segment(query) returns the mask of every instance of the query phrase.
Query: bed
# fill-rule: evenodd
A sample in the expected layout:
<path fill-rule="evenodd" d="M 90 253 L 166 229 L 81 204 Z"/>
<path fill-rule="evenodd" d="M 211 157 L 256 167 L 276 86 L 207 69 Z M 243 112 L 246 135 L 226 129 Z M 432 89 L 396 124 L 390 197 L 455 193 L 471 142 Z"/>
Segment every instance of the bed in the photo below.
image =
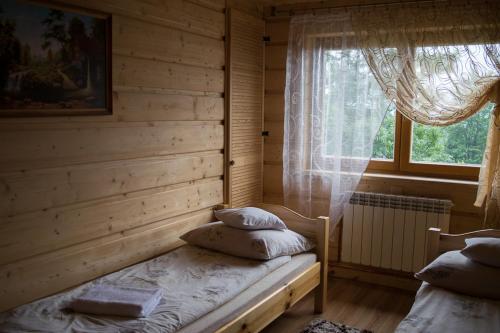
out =
<path fill-rule="evenodd" d="M 311 291 L 315 291 L 315 312 L 322 312 L 326 301 L 326 274 L 328 230 L 328 218 L 308 219 L 282 206 L 260 204 L 256 206 L 266 210 L 281 218 L 290 229 L 310 238 L 315 238 L 317 244 L 315 252 L 280 257 L 266 261 L 261 261 L 236 257 L 189 245 L 184 245 L 172 251 L 147 261 L 123 269 L 64 292 L 13 309 L 0 315 L 0 331 L 5 332 L 176 332 L 180 333 L 203 332 L 258 332 L 287 309 Z M 159 286 L 165 291 L 163 299 L 150 317 L 136 319 L 121 317 L 88 315 L 76 313 L 66 310 L 66 305 L 72 298 L 90 285 L 116 282 L 128 284 L 135 287 Z"/>
<path fill-rule="evenodd" d="M 484 298 L 474 297 L 454 292 L 423 282 L 416 295 L 414 303 L 409 313 L 403 320 L 396 329 L 396 333 L 414 333 L 419 332 L 432 333 L 489 332 L 500 332 L 500 301 Z M 500 230 L 485 230 L 455 235 L 441 233 L 439 228 L 430 228 L 428 232 L 427 253 L 427 263 L 431 262 L 444 252 L 462 249 L 465 244 L 465 239 L 476 237 L 495 237 L 500 238 Z"/>

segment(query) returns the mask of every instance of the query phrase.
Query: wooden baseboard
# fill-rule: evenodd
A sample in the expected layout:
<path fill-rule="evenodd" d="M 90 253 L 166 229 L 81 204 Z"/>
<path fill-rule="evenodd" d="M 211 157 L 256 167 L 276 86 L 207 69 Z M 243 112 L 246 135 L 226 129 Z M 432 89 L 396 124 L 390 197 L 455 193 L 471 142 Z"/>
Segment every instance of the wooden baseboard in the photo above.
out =
<path fill-rule="evenodd" d="M 387 270 L 373 268 L 369 267 L 339 263 L 330 263 L 329 268 L 329 273 L 331 276 L 341 278 L 358 281 L 380 285 L 415 292 L 420 286 L 421 282 L 413 277 L 411 273 L 395 272 L 391 272 Z"/>

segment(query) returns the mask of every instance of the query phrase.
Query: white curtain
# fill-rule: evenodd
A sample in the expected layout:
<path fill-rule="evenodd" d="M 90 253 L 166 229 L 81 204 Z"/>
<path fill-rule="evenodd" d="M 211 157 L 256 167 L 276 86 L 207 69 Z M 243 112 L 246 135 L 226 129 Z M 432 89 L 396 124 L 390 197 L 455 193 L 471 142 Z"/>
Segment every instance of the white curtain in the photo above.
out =
<path fill-rule="evenodd" d="M 479 179 L 479 186 L 475 205 L 479 207 L 485 204 L 485 217 L 483 227 L 488 228 L 500 229 L 500 104 L 500 84 L 497 84 L 496 91 L 496 107 L 491 117 L 487 140 L 485 153 L 483 159 Z"/>
<path fill-rule="evenodd" d="M 309 216 L 323 214 L 328 211 L 333 222 L 337 222 L 342 215 L 343 205 L 350 197 L 350 192 L 355 189 L 370 159 L 372 152 L 372 144 L 390 103 L 372 74 L 353 36 L 351 22 L 351 16 L 347 13 L 340 13 L 321 17 L 310 15 L 295 17 L 291 20 L 287 64 L 285 103 L 284 175 L 285 204 Z"/>
<path fill-rule="evenodd" d="M 394 102 L 398 111 L 410 119 L 419 123 L 442 126 L 464 120 L 480 110 L 488 100 L 492 100 L 500 74 L 500 2 L 494 1 L 468 2 L 444 2 L 351 8 L 327 15 L 310 15 L 293 17 L 290 26 L 285 97 L 284 176 L 285 203 L 307 215 L 316 215 L 328 206 L 330 217 L 335 224 L 342 215 L 343 207 L 357 186 L 370 158 L 374 139 L 388 107 Z"/>

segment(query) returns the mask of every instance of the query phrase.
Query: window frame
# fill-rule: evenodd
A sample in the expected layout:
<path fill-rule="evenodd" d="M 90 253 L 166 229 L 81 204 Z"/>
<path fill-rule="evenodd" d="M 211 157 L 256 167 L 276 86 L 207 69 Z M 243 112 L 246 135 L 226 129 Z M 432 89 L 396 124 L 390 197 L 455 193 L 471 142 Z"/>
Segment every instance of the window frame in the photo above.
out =
<path fill-rule="evenodd" d="M 383 173 L 393 173 L 405 175 L 423 176 L 435 178 L 445 178 L 468 180 L 477 180 L 479 176 L 480 165 L 462 165 L 444 164 L 420 162 L 411 162 L 411 156 L 412 134 L 413 122 L 405 117 L 398 111 L 396 113 L 394 156 L 394 160 L 370 160 L 367 170 L 368 172 Z"/>
<path fill-rule="evenodd" d="M 452 179 L 477 181 L 479 177 L 480 165 L 459 165 L 422 162 L 411 162 L 412 134 L 413 122 L 402 115 L 399 111 L 396 102 L 394 149 L 394 157 L 392 160 L 374 159 L 370 159 L 366 171 L 373 173 L 380 173 L 427 177 L 434 178 L 447 178 Z M 321 158 L 326 161 L 332 158 L 322 153 Z M 321 137 L 323 141 L 325 133 L 322 133 Z M 415 52 L 415 48 L 410 52 Z M 324 132 L 324 125 L 322 129 Z"/>

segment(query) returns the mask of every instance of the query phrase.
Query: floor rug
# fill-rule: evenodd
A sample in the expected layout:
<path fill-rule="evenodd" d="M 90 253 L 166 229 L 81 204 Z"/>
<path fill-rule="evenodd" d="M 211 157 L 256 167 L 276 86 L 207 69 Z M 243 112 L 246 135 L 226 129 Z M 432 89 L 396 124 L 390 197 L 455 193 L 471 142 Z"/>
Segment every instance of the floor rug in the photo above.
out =
<path fill-rule="evenodd" d="M 353 328 L 342 324 L 336 323 L 322 319 L 315 319 L 309 323 L 300 333 L 374 333 L 368 330 Z"/>

